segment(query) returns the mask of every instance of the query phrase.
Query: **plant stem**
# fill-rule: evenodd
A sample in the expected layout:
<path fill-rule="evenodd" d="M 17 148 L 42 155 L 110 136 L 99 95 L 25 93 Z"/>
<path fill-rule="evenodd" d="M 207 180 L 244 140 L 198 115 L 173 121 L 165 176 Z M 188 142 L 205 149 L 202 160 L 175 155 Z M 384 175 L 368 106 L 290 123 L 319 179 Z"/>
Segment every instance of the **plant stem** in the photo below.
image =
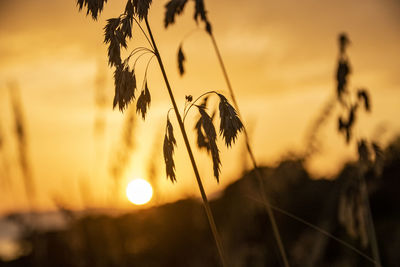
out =
<path fill-rule="evenodd" d="M 368 217 L 368 226 L 369 234 L 371 241 L 371 248 L 373 256 L 376 266 L 380 267 L 382 266 L 380 258 L 379 250 L 376 235 L 374 223 L 370 206 L 368 190 L 364 175 L 362 175 L 361 180 L 361 190 L 364 195 L 365 204 L 367 209 Z"/>
<path fill-rule="evenodd" d="M 190 145 L 184 126 L 183 122 L 181 117 L 171 88 L 167 77 L 161 57 L 157 47 L 148 22 L 148 18 L 145 16 L 145 21 L 154 50 L 156 56 L 168 91 L 179 125 L 190 159 L 196 178 L 200 192 L 202 197 L 203 203 L 207 216 L 216 244 L 221 262 L 223 267 L 227 267 L 225 260 L 223 249 L 222 242 L 219 236 L 217 229 L 205 191 L 203 186 L 197 166 Z"/>
<path fill-rule="evenodd" d="M 244 133 L 247 150 L 253 164 L 258 181 L 259 181 L 261 197 L 262 201 L 266 204 L 265 206 L 269 217 L 274 235 L 285 267 L 290 267 L 288 260 L 279 231 L 274 215 L 266 195 L 265 190 L 264 183 L 261 171 L 258 167 L 255 157 L 250 145 L 249 141 L 249 137 L 245 126 L 243 127 Z M 226 82 L 233 102 L 235 108 L 244 125 L 243 117 L 241 115 L 238 104 L 236 100 L 235 95 L 232 88 L 231 83 L 229 78 L 218 46 L 214 36 L 211 32 L 210 36 L 216 53 Z"/>
<path fill-rule="evenodd" d="M 269 204 L 270 205 L 272 209 L 289 217 L 308 226 L 313 229 L 322 234 L 334 240 L 348 248 L 361 256 L 375 265 L 377 265 L 377 262 L 372 258 L 353 246 L 342 239 L 339 238 L 318 226 L 307 221 L 285 210 L 273 205 Z M 265 205 L 263 202 L 253 197 L 249 196 L 248 198 L 254 201 L 257 201 Z"/>

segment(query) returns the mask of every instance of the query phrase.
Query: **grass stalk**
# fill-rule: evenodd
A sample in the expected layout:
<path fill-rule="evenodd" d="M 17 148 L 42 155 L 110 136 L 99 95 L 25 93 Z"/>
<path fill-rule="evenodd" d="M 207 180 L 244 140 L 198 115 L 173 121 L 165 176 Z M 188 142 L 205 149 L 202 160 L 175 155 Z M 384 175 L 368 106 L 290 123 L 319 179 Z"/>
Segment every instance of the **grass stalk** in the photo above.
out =
<path fill-rule="evenodd" d="M 357 89 L 357 101 L 352 100 L 351 94 L 348 92 L 347 80 L 351 70 L 348 57 L 346 53 L 346 49 L 350 42 L 350 41 L 346 33 L 341 33 L 339 36 L 339 57 L 337 73 L 336 77 L 337 81 L 337 86 L 338 100 L 349 113 L 348 120 L 346 121 L 341 117 L 339 117 L 339 132 L 343 130 L 346 135 L 346 140 L 348 144 L 351 139 L 351 131 L 354 126 L 355 118 L 355 114 L 360 104 L 360 100 L 363 100 L 363 105 L 366 111 L 370 113 L 369 92 L 365 89 Z M 370 245 L 374 259 L 376 263 L 376 266 L 382 266 L 381 264 L 375 229 L 370 206 L 368 190 L 365 179 L 365 175 L 367 171 L 367 167 L 365 165 L 365 161 L 369 161 L 369 156 L 367 150 L 365 139 L 361 139 L 357 141 L 358 145 L 359 161 L 361 163 L 360 167 L 360 189 L 367 212 L 367 230 L 370 240 Z"/>
<path fill-rule="evenodd" d="M 254 154 L 250 145 L 249 138 L 246 128 L 245 123 L 242 124 L 244 125 L 243 129 L 246 145 L 247 150 L 254 168 L 260 187 L 260 191 L 261 199 L 265 204 L 266 210 L 270 220 L 274 236 L 276 240 L 280 253 L 283 262 L 285 267 L 290 267 L 288 260 L 278 227 L 275 218 L 274 214 L 272 210 L 265 191 L 264 183 L 261 171 L 258 167 Z M 241 115 L 239 107 L 228 75 L 218 46 L 214 36 L 211 32 L 210 35 L 212 41 L 213 46 L 218 58 L 219 63 L 221 67 L 232 101 L 240 119 L 243 123 L 243 117 Z"/>
<path fill-rule="evenodd" d="M 375 228 L 371 210 L 370 205 L 368 190 L 366 182 L 364 176 L 361 179 L 361 191 L 363 195 L 364 193 L 365 205 L 367 210 L 368 216 L 367 214 L 368 224 L 368 229 L 371 245 L 372 254 L 375 261 L 375 265 L 378 267 L 382 267 L 380 256 L 377 240 Z"/>
<path fill-rule="evenodd" d="M 218 251 L 222 266 L 225 267 L 227 266 L 225 258 L 224 253 L 222 242 L 217 230 L 213 215 L 204 189 L 200 176 L 193 154 L 187 135 L 185 128 L 174 97 L 171 87 L 168 80 L 162 60 L 155 41 L 148 21 L 148 17 L 145 17 L 145 21 L 146 25 L 154 51 L 156 57 L 163 76 L 173 107 L 180 128 L 185 144 L 195 175 L 196 179 L 201 195 L 206 213 L 212 232 Z"/>
<path fill-rule="evenodd" d="M 342 239 L 341 239 L 327 231 L 318 226 L 307 221 L 285 210 L 273 205 L 269 204 L 271 208 L 277 212 L 281 213 L 307 226 L 328 237 L 332 239 L 351 250 L 370 262 L 378 266 L 378 264 L 375 260 L 352 245 Z M 248 198 L 254 201 L 260 202 L 260 203 L 266 205 L 262 201 L 258 200 L 253 197 L 249 196 Z"/>
<path fill-rule="evenodd" d="M 22 177 L 29 206 L 32 211 L 34 207 L 35 197 L 35 186 L 30 164 L 28 156 L 28 143 L 26 129 L 26 122 L 24 116 L 20 93 L 19 88 L 17 84 L 9 83 L 10 100 L 14 117 L 14 132 L 18 147 L 18 157 L 19 163 L 22 173 Z"/>

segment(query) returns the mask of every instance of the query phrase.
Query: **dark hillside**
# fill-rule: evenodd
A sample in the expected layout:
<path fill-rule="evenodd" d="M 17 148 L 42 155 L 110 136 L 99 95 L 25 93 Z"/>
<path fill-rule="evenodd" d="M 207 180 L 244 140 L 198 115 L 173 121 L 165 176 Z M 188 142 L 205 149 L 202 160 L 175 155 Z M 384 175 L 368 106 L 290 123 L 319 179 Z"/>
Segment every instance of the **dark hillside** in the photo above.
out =
<path fill-rule="evenodd" d="M 65 213 L 65 218 L 70 222 L 67 228 L 59 231 L 45 232 L 26 231 L 23 241 L 30 253 L 16 260 L 9 262 L 1 262 L 1 266 L 172 266 L 219 266 L 214 244 L 201 203 L 194 199 L 186 199 L 173 203 L 122 216 L 92 215 L 77 218 L 73 213 Z M 351 238 L 338 220 L 338 209 L 344 190 L 350 179 L 357 171 L 357 164 L 348 164 L 335 180 L 311 180 L 299 159 L 282 161 L 276 168 L 263 167 L 265 187 L 273 205 L 316 225 L 360 250 L 367 255 L 371 255 L 370 249 L 364 248 L 359 238 Z M 264 207 L 258 196 L 259 186 L 252 170 L 234 183 L 227 187 L 221 197 L 212 201 L 212 208 L 230 260 L 230 266 L 280 266 L 279 256 Z M 384 162 L 381 177 L 375 177 L 371 169 L 367 176 L 368 186 L 381 257 L 384 266 L 399 266 L 400 236 L 400 195 L 398 191 L 400 187 L 400 138 L 384 151 Z M 373 264 L 343 245 L 277 210 L 276 212 L 277 221 L 287 248 L 292 266 L 373 266 Z"/>

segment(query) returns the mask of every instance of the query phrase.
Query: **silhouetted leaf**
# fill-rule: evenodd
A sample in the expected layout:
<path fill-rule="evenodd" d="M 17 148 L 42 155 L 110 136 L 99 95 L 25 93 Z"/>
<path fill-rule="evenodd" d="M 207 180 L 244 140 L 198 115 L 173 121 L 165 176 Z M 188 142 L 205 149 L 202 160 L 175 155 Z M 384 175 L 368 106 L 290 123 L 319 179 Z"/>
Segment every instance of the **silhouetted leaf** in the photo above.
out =
<path fill-rule="evenodd" d="M 237 137 L 238 132 L 239 132 L 243 129 L 243 125 L 238 116 L 236 110 L 232 107 L 224 96 L 220 94 L 217 95 L 220 97 L 219 109 L 220 113 L 220 134 L 224 137 L 226 146 L 229 147 L 234 143 Z"/>
<path fill-rule="evenodd" d="M 119 25 L 120 21 L 120 18 L 110 18 L 112 19 L 107 19 L 107 23 L 104 29 L 105 34 L 104 32 L 105 37 L 104 41 L 105 43 L 109 43 L 114 36 L 116 30 Z"/>
<path fill-rule="evenodd" d="M 104 28 L 104 36 L 105 34 L 104 42 L 109 45 L 108 50 L 109 66 L 116 66 L 121 64 L 121 53 L 120 51 L 121 47 L 127 48 L 126 38 L 132 38 L 132 32 L 133 16 L 138 15 L 139 19 L 143 19 L 147 14 L 148 10 L 151 0 L 128 0 L 126 5 L 124 14 L 117 18 L 108 19 L 105 27 Z"/>
<path fill-rule="evenodd" d="M 345 51 L 346 48 L 349 43 L 349 39 L 345 33 L 343 33 L 339 35 L 339 43 L 340 57 L 338 65 L 336 78 L 337 80 L 337 94 L 339 99 L 341 100 L 342 94 L 347 91 L 346 90 L 347 82 L 347 78 L 351 71 L 350 68 Z"/>
<path fill-rule="evenodd" d="M 208 21 L 204 22 L 206 23 L 206 30 L 211 36 L 212 32 L 212 27 L 210 22 Z"/>
<path fill-rule="evenodd" d="M 163 150 L 164 159 L 166 166 L 166 172 L 167 178 L 169 178 L 173 184 L 176 180 L 175 171 L 175 166 L 173 158 L 174 148 L 175 145 L 176 147 L 176 141 L 173 132 L 173 128 L 171 123 L 167 117 L 167 123 L 165 135 L 164 139 Z"/>
<path fill-rule="evenodd" d="M 349 128 L 353 127 L 356 117 L 356 111 L 358 107 L 358 105 L 354 105 L 350 108 L 349 115 L 347 125 L 348 129 Z"/>
<path fill-rule="evenodd" d="M 119 30 L 120 18 L 112 18 L 107 20 L 107 24 L 104 28 L 104 37 L 105 35 L 104 42 L 109 45 L 108 50 L 109 65 L 112 66 L 116 66 L 121 65 L 121 61 L 120 48 L 122 46 L 126 47 L 126 43 L 123 36 L 121 31 Z"/>
<path fill-rule="evenodd" d="M 200 149 L 205 148 L 209 153 L 209 144 L 207 139 L 206 138 L 205 134 L 203 133 L 202 126 L 202 120 L 201 116 L 200 116 L 198 121 L 196 122 L 194 130 L 195 128 L 197 135 L 197 145 Z"/>
<path fill-rule="evenodd" d="M 185 60 L 185 58 L 184 54 L 182 50 L 182 45 L 179 46 L 178 55 L 178 66 L 180 75 L 183 75 L 184 73 L 184 66 L 183 64 Z"/>
<path fill-rule="evenodd" d="M 195 8 L 194 19 L 195 19 L 197 23 L 199 18 L 206 24 L 206 30 L 210 35 L 212 30 L 211 25 L 207 17 L 207 11 L 205 10 L 204 1 L 202 0 L 195 0 Z"/>
<path fill-rule="evenodd" d="M 133 0 L 128 0 L 125 8 L 125 14 L 130 17 L 132 17 L 134 14 L 134 7 L 132 1 Z"/>
<path fill-rule="evenodd" d="M 340 59 L 339 62 L 337 72 L 337 77 L 336 75 L 337 81 L 337 93 L 340 100 L 342 95 L 345 91 L 346 93 L 347 78 L 350 73 L 350 68 L 347 60 L 345 59 Z"/>
<path fill-rule="evenodd" d="M 194 18 L 198 23 L 199 18 L 205 22 L 207 21 L 206 13 L 203 0 L 195 0 L 195 9 Z"/>
<path fill-rule="evenodd" d="M 124 110 L 134 97 L 134 95 L 136 88 L 136 79 L 135 75 L 134 70 L 130 71 L 128 66 L 118 65 L 117 66 L 114 73 L 115 94 L 113 104 L 113 109 L 118 104 L 120 112 Z"/>
<path fill-rule="evenodd" d="M 112 41 L 109 46 L 108 49 L 109 66 L 114 66 L 121 65 L 120 47 L 118 43 L 114 41 Z"/>
<path fill-rule="evenodd" d="M 200 118 L 196 125 L 195 129 L 197 130 L 198 136 L 198 140 L 197 138 L 199 148 L 206 148 L 207 152 L 211 153 L 213 164 L 213 171 L 215 177 L 218 183 L 219 181 L 220 167 L 221 163 L 219 155 L 219 150 L 216 143 L 216 137 L 217 137 L 215 128 L 213 124 L 212 119 L 205 110 L 205 106 L 197 106 L 200 113 Z M 204 135 L 202 134 L 204 130 Z"/>
<path fill-rule="evenodd" d="M 343 132 L 344 133 L 346 138 L 346 141 L 348 144 L 351 138 L 351 128 L 348 123 L 347 121 L 346 123 L 342 117 L 339 117 L 338 122 L 338 128 L 339 132 Z"/>
<path fill-rule="evenodd" d="M 142 91 L 137 101 L 137 107 L 136 109 L 137 113 L 141 113 L 143 120 L 145 119 L 146 113 L 148 108 L 150 107 L 151 99 L 150 93 L 148 89 L 147 82 L 145 84 L 145 89 L 143 90 Z"/>
<path fill-rule="evenodd" d="M 197 144 L 200 149 L 205 148 L 206 148 L 207 152 L 211 151 L 210 150 L 209 142 L 207 138 L 203 132 L 202 127 L 202 117 L 200 116 L 198 121 L 197 121 L 195 125 L 195 129 L 197 133 Z M 208 96 L 204 97 L 202 103 L 197 107 L 205 109 L 207 104 Z"/>
<path fill-rule="evenodd" d="M 166 9 L 164 21 L 164 24 L 166 28 L 171 24 L 175 23 L 175 17 L 176 15 L 180 15 L 182 13 L 186 3 L 187 3 L 187 0 L 170 0 L 165 6 Z M 194 18 L 197 24 L 199 20 L 200 20 L 204 22 L 206 26 L 205 28 L 208 33 L 211 34 L 212 32 L 212 27 L 207 17 L 207 12 L 205 8 L 203 0 L 194 0 L 195 2 Z"/>
<path fill-rule="evenodd" d="M 174 23 L 175 21 L 175 15 L 177 15 L 181 14 L 187 1 L 188 0 L 171 0 L 165 5 L 166 11 L 164 21 L 164 26 L 167 28 L 169 25 Z"/>
<path fill-rule="evenodd" d="M 345 53 L 345 50 L 347 46 L 350 42 L 348 38 L 346 33 L 341 33 L 339 36 L 339 43 L 340 51 L 341 53 Z"/>
<path fill-rule="evenodd" d="M 132 0 L 132 3 L 134 8 L 134 14 L 138 16 L 140 21 L 141 20 L 148 16 L 148 10 L 152 1 L 153 0 Z"/>
<path fill-rule="evenodd" d="M 370 107 L 369 96 L 368 92 L 364 89 L 359 89 L 357 93 L 357 96 L 360 101 L 363 101 L 364 106 L 366 110 L 366 111 L 370 111 Z"/>
<path fill-rule="evenodd" d="M 83 9 L 85 7 L 87 8 L 87 12 L 86 15 L 91 14 L 92 18 L 95 20 L 97 20 L 98 15 L 100 14 L 103 9 L 105 3 L 107 3 L 107 0 L 77 0 L 77 4 L 79 7 L 79 11 Z"/>
<path fill-rule="evenodd" d="M 187 102 L 192 102 L 193 98 L 193 96 L 191 95 L 185 95 L 185 98 Z"/>
<path fill-rule="evenodd" d="M 128 36 L 128 38 L 132 38 L 132 29 L 133 17 L 129 16 L 125 16 L 121 21 L 121 32 L 123 35 L 125 40 Z"/>

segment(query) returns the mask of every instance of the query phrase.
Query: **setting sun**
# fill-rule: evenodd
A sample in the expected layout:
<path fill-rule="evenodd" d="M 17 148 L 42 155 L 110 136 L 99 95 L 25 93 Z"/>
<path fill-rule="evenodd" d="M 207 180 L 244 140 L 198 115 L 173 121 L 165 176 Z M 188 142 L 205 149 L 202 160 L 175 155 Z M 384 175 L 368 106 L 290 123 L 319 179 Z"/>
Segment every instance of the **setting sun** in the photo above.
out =
<path fill-rule="evenodd" d="M 151 185 L 146 180 L 142 179 L 134 179 L 127 185 L 126 192 L 127 197 L 131 203 L 138 205 L 142 205 L 145 204 L 151 200 L 153 194 L 153 190 Z"/>

